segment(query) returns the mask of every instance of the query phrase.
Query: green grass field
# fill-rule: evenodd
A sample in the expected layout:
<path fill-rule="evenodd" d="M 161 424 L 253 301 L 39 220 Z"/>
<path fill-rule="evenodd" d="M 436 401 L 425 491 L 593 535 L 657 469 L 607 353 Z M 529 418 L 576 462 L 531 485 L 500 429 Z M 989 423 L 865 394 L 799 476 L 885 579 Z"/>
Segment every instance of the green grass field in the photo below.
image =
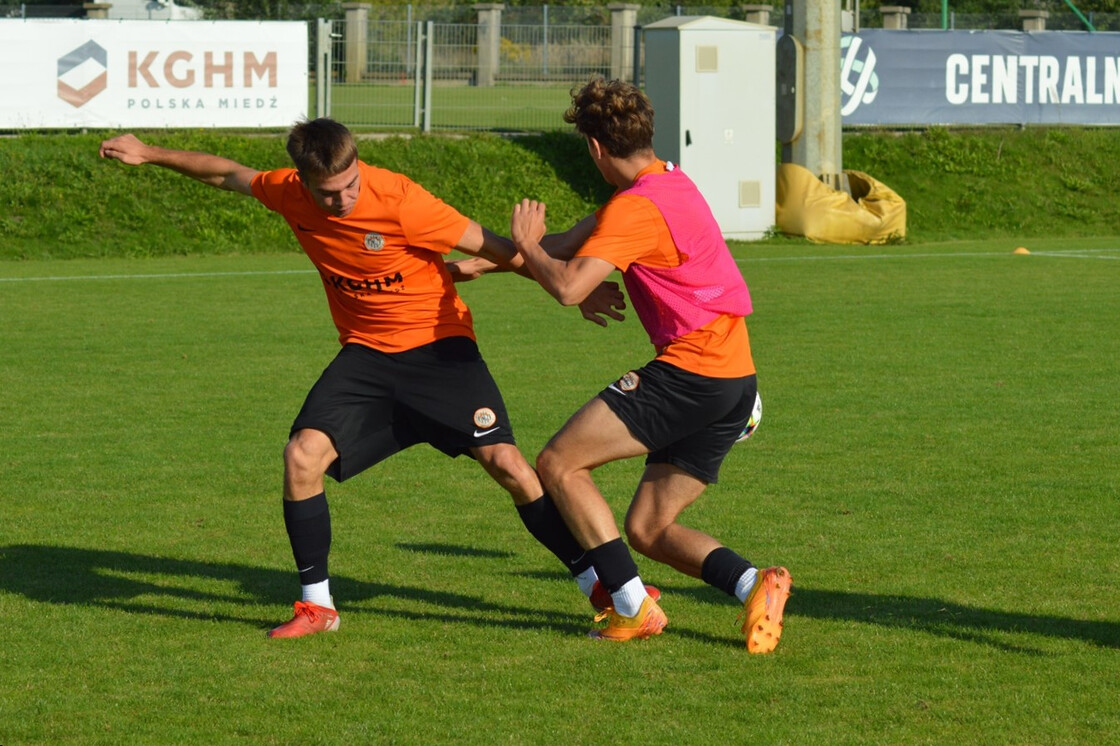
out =
<path fill-rule="evenodd" d="M 459 84 L 437 84 L 433 86 L 431 101 L 433 116 L 431 127 L 449 129 L 472 129 L 494 131 L 530 131 L 569 130 L 570 126 L 563 122 L 561 115 L 571 103 L 569 90 L 581 80 L 574 80 L 568 85 L 500 85 L 492 87 L 478 87 Z M 353 127 L 411 128 L 414 124 L 415 88 L 412 83 L 403 83 L 396 85 L 374 84 L 337 84 L 332 87 L 331 116 Z M 316 97 L 312 90 L 309 111 L 314 111 Z"/>
<path fill-rule="evenodd" d="M 730 455 L 720 481 L 684 517 L 762 564 L 784 563 L 796 579 L 782 643 L 772 657 L 746 655 L 729 598 L 660 565 L 640 560 L 644 579 L 661 587 L 670 625 L 660 638 L 621 646 L 588 641 L 589 609 L 571 581 L 522 528 L 508 498 L 472 463 L 419 446 L 328 492 L 335 526 L 332 588 L 344 618 L 339 634 L 294 641 L 267 641 L 264 631 L 287 617 L 298 589 L 280 513 L 280 451 L 303 394 L 337 348 L 320 286 L 305 259 L 292 255 L 0 262 L 0 495 L 0 744 L 242 743 L 793 744 L 1104 744 L 1120 733 L 1119 455 L 1116 397 L 1120 380 L 1120 239 L 1031 240 L 1029 257 L 1010 253 L 1021 240 L 1007 238 L 874 248 L 771 244 L 733 246 L 756 302 L 750 325 L 766 413 L 757 435 Z M 490 367 L 503 388 L 524 451 L 532 457 L 572 411 L 612 378 L 649 358 L 650 348 L 634 318 L 605 330 L 582 321 L 523 278 L 496 276 L 463 287 Z M 642 467 L 635 461 L 602 468 L 601 485 L 620 514 Z"/>

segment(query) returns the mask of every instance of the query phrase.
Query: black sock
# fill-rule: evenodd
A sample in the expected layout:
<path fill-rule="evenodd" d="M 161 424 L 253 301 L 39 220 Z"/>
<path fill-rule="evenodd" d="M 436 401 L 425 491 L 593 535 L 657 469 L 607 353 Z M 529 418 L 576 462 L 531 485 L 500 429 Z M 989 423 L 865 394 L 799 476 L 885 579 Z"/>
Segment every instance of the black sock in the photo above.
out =
<path fill-rule="evenodd" d="M 702 564 L 701 577 L 703 581 L 735 597 L 736 585 L 743 574 L 754 565 L 727 547 L 719 547 L 711 552 L 704 560 Z"/>
<path fill-rule="evenodd" d="M 332 536 L 329 511 L 325 493 L 321 493 L 305 500 L 283 502 L 284 520 L 300 579 L 301 585 L 308 585 L 329 579 L 328 558 Z"/>
<path fill-rule="evenodd" d="M 623 540 L 618 538 L 587 551 L 597 572 L 600 582 L 610 594 L 617 591 L 626 583 L 638 576 L 638 568 Z"/>
<path fill-rule="evenodd" d="M 579 575 L 591 566 L 591 561 L 586 551 L 578 543 L 568 528 L 562 516 L 549 495 L 546 493 L 531 503 L 516 506 L 522 522 L 534 538 L 561 560 L 573 576 Z"/>

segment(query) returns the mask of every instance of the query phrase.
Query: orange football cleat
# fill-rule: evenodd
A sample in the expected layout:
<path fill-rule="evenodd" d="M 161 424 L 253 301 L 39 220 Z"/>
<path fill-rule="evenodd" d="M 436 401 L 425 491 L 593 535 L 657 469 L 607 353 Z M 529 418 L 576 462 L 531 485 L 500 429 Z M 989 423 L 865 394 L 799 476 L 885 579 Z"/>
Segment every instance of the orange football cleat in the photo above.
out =
<path fill-rule="evenodd" d="M 340 623 L 339 613 L 334 609 L 307 602 L 299 601 L 294 603 L 294 615 L 292 619 L 268 632 L 268 637 L 275 638 L 289 638 L 300 637 L 323 632 L 332 632 L 338 630 Z"/>
<path fill-rule="evenodd" d="M 593 630 L 588 633 L 592 638 L 622 642 L 633 639 L 644 639 L 661 633 L 667 624 L 667 617 L 652 596 L 646 596 L 636 616 L 626 617 L 619 614 L 612 608 L 603 611 L 596 615 L 595 621 L 601 621 L 609 618 L 608 626 Z"/>
<path fill-rule="evenodd" d="M 612 598 L 600 581 L 596 580 L 593 586 L 589 599 L 592 606 L 597 613 L 603 612 L 613 608 L 614 603 Z M 645 585 L 645 589 L 648 595 L 656 602 L 660 599 L 661 593 L 659 589 L 650 585 Z"/>
<path fill-rule="evenodd" d="M 790 594 L 792 579 L 785 567 L 771 567 L 759 572 L 755 584 L 740 613 L 740 619 L 744 619 L 741 629 L 745 637 L 748 653 L 761 654 L 772 652 L 777 646 L 783 630 L 783 617 L 784 607 Z"/>

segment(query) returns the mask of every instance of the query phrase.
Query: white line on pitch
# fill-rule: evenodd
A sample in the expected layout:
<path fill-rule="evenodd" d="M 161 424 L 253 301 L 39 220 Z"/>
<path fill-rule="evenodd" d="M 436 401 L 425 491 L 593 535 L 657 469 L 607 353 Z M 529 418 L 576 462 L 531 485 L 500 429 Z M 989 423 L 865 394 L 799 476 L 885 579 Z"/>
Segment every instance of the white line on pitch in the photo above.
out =
<path fill-rule="evenodd" d="M 123 274 L 75 276 L 0 277 L 0 282 L 51 282 L 103 280 L 166 279 L 216 277 L 291 275 L 300 274 L 314 274 L 316 270 L 274 270 L 268 271 Z M 1009 252 L 969 252 L 951 253 L 940 253 L 847 255 L 825 256 L 821 255 L 777 257 L 751 257 L 737 258 L 735 262 L 804 261 L 838 260 L 919 258 L 970 257 L 992 257 L 1005 255 Z M 1116 251 L 1116 249 L 1073 249 L 1061 251 L 1035 251 L 1033 255 L 1081 258 L 1120 259 L 1120 256 L 1099 255 L 1104 252 Z"/>
<path fill-rule="evenodd" d="M 315 274 L 315 270 L 276 270 L 272 271 L 209 272 L 185 273 L 139 274 L 94 275 L 82 276 L 47 276 L 25 277 L 0 277 L 0 282 L 35 282 L 58 281 L 108 280 L 133 279 L 167 279 L 213 277 L 254 276 L 303 274 Z"/>
<path fill-rule="evenodd" d="M 1120 255 L 1111 255 L 1095 253 L 1096 250 L 1086 250 L 1082 251 L 1058 252 L 1041 251 L 1032 253 L 1040 256 L 1068 258 L 1087 258 L 1094 259 L 1115 260 L 1120 259 Z"/>
<path fill-rule="evenodd" d="M 746 257 L 736 258 L 736 263 L 756 262 L 803 261 L 838 260 L 930 258 L 976 257 L 991 257 L 1010 256 L 1013 252 L 958 252 L 873 254 L 861 255 L 839 255 L 831 256 L 819 255 L 776 257 Z M 1032 254 L 1038 256 L 1056 256 L 1078 258 L 1118 259 L 1120 256 L 1089 256 L 1098 252 L 1114 252 L 1118 249 L 1071 249 L 1051 251 L 1033 251 Z"/>

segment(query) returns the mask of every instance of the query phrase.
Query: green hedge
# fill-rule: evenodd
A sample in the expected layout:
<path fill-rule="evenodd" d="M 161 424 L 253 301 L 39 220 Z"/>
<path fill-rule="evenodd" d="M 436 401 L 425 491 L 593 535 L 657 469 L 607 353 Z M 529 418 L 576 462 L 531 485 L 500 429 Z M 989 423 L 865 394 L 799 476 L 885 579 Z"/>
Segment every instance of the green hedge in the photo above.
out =
<path fill-rule="evenodd" d="M 844 167 L 864 171 L 896 190 L 908 203 L 908 239 L 926 241 L 995 237 L 1006 234 L 1027 237 L 1107 236 L 1119 232 L 1120 206 L 1115 196 L 1120 186 L 1120 131 L 1111 128 L 1083 129 L 1040 128 L 847 133 L 844 142 Z M 298 250 L 284 223 L 250 198 L 209 188 L 156 166 L 136 168 L 98 159 L 99 141 L 115 133 L 80 134 L 32 134 L 0 140 L 0 259 L 292 252 Z M 489 135 L 396 137 L 360 140 L 360 155 L 366 161 L 406 173 L 466 214 L 500 233 L 507 233 L 510 207 L 526 195 L 549 203 L 550 228 L 565 229 L 609 197 L 610 190 L 589 161 L 582 140 L 568 133 L 508 138 Z M 141 133 L 149 141 L 163 146 L 213 152 L 261 169 L 288 165 L 282 134 L 237 134 L 203 131 Z"/>

